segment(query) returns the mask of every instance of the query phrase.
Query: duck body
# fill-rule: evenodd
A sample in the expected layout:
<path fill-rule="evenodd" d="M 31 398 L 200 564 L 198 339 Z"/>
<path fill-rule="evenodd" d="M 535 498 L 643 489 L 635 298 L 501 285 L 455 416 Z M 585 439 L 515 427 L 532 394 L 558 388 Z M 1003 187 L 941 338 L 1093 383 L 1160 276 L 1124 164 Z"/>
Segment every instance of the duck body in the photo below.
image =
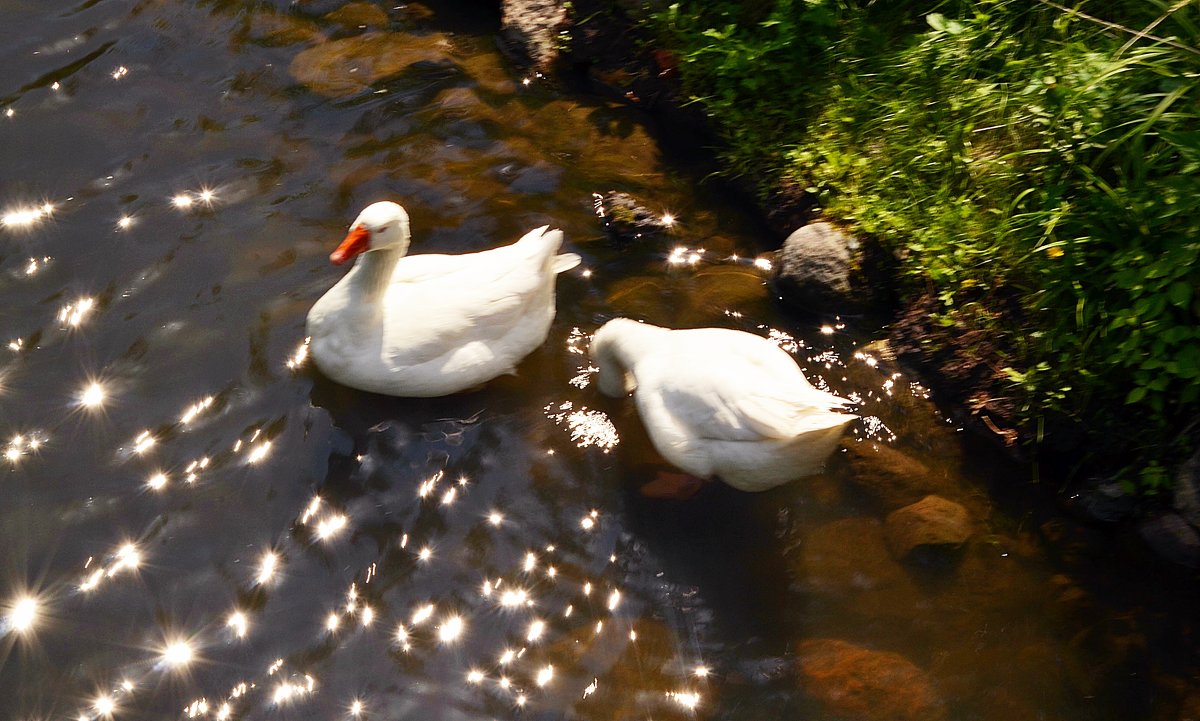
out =
<path fill-rule="evenodd" d="M 408 256 L 408 220 L 403 208 L 394 203 L 376 203 L 362 212 L 344 242 L 330 258 L 336 263 L 357 257 L 354 267 L 312 307 L 307 318 L 310 352 L 318 368 L 336 382 L 365 391 L 403 397 L 432 397 L 452 394 L 477 386 L 503 374 L 515 372 L 516 365 L 544 341 L 555 314 L 555 282 L 557 274 L 580 263 L 579 255 L 558 253 L 563 239 L 561 231 L 538 227 L 511 245 L 476 253 L 457 255 L 432 254 Z"/>
<path fill-rule="evenodd" d="M 606 395 L 621 397 L 632 391 L 638 413 L 656 450 L 675 467 L 703 479 L 715 477 L 742 491 L 763 491 L 804 476 L 821 473 L 845 426 L 857 416 L 836 411 L 850 402 L 811 386 L 791 356 L 768 340 L 746 332 L 715 328 L 671 330 L 618 317 L 602 326 L 593 337 L 590 354 L 599 368 L 598 387 Z"/>

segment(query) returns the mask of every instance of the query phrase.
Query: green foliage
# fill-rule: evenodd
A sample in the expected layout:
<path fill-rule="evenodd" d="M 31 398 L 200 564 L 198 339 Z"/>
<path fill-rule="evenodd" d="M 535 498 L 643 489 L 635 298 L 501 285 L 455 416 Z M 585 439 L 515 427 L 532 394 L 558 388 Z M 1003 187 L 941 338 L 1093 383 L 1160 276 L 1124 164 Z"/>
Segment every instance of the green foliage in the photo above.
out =
<path fill-rule="evenodd" d="M 786 176 L 817 195 L 826 214 L 877 237 L 899 255 L 914 292 L 934 292 L 945 324 L 988 330 L 1006 352 L 1013 389 L 1023 400 L 1023 420 L 1032 429 L 1046 417 L 1074 420 L 1090 432 L 1098 463 L 1127 467 L 1145 492 L 1155 492 L 1167 482 L 1158 458 L 1169 460 L 1176 434 L 1200 409 L 1200 99 L 1200 5 L 1177 1 L 1169 6 L 1149 0 L 1079 2 L 1071 9 L 1048 2 L 989 0 L 974 2 L 856 4 L 831 0 L 781 0 L 756 3 L 681 3 L 656 16 L 659 29 L 682 54 L 685 83 L 726 132 L 730 167 L 768 185 Z"/>

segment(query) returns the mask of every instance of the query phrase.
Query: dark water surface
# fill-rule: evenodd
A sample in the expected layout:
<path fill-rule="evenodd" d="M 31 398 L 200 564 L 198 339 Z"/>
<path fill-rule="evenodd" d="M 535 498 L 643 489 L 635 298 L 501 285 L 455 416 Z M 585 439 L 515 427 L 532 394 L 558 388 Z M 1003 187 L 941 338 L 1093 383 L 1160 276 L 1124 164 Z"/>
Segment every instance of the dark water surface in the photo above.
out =
<path fill-rule="evenodd" d="M 832 639 L 902 656 L 919 671 L 901 685 L 933 695 L 948 719 L 1112 719 L 1163 711 L 1173 678 L 1157 660 L 1129 600 L 1113 611 L 1081 582 L 1088 568 L 1045 553 L 1035 521 L 992 500 L 989 485 L 1027 473 L 975 449 L 882 354 L 857 347 L 877 329 L 784 319 L 772 303 L 753 259 L 763 248 L 748 224 L 690 176 L 667 165 L 634 112 L 557 94 L 510 71 L 494 49 L 495 12 L 481 5 L 202 0 L 0 0 L 0 509 L 0 717 L 7 719 L 294 718 L 535 719 L 825 718 L 793 671 L 801 642 Z M 754 496 L 714 485 L 686 505 L 647 501 L 635 492 L 654 467 L 629 404 L 603 400 L 588 380 L 587 334 L 618 313 L 675 326 L 714 324 L 773 335 L 836 391 L 863 400 L 853 437 L 902 449 L 973 515 L 974 538 L 949 567 L 917 568 L 894 561 L 884 542 L 884 510 L 860 491 L 846 458 L 835 458 L 827 475 Z M 341 274 L 326 258 L 362 206 L 385 197 L 405 204 L 413 220 L 414 251 L 473 251 L 512 241 L 534 225 L 560 226 L 585 263 L 559 279 L 559 315 L 546 344 L 509 377 L 454 398 L 415 401 L 364 395 L 325 381 L 302 357 L 306 310 Z M 617 249 L 601 237 L 591 192 L 624 189 L 681 219 L 676 238 Z"/>

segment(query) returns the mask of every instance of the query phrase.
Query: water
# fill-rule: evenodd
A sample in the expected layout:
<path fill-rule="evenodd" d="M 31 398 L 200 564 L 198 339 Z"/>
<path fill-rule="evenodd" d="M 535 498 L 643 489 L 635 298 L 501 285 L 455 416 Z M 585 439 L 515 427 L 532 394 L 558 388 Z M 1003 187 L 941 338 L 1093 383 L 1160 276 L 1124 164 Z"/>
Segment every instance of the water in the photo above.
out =
<path fill-rule="evenodd" d="M 817 681 L 794 670 L 806 642 L 838 640 L 902 656 L 920 671 L 900 686 L 930 689 L 941 705 L 908 708 L 958 719 L 1103 719 L 1176 710 L 1194 654 L 1165 618 L 1178 610 L 1130 590 L 1135 577 L 1108 579 L 1104 544 L 1082 545 L 1084 558 L 1046 552 L 1026 499 L 1000 503 L 990 492 L 1026 474 L 967 440 L 882 353 L 859 347 L 880 329 L 831 317 L 799 322 L 779 315 L 752 260 L 763 251 L 752 225 L 698 179 L 664 161 L 638 114 L 583 98 L 565 97 L 511 71 L 493 49 L 496 16 L 477 6 L 150 0 L 90 0 L 73 5 L 4 0 L 0 4 L 0 150 L 0 353 L 0 533 L 0 714 L 7 718 L 580 718 L 824 718 Z M 903 449 L 973 517 L 974 536 L 959 558 L 933 568 L 896 563 L 884 545 L 883 508 L 853 480 L 864 472 L 841 453 L 826 475 L 755 496 L 714 485 L 686 504 L 649 501 L 635 491 L 656 469 L 630 404 L 599 397 L 584 352 L 589 332 L 617 313 L 675 326 L 715 324 L 774 336 L 834 391 L 860 396 L 864 417 L 850 437 Z M 414 252 L 478 250 L 511 240 L 542 223 L 562 228 L 584 264 L 559 279 L 559 315 L 547 342 L 511 376 L 459 397 L 418 401 L 368 396 L 325 381 L 302 357 L 305 312 L 341 274 L 326 258 L 360 208 L 383 197 L 402 201 L 413 219 Z M 681 219 L 676 236 L 618 247 L 604 239 L 592 210 L 592 192 L 622 188 Z"/>

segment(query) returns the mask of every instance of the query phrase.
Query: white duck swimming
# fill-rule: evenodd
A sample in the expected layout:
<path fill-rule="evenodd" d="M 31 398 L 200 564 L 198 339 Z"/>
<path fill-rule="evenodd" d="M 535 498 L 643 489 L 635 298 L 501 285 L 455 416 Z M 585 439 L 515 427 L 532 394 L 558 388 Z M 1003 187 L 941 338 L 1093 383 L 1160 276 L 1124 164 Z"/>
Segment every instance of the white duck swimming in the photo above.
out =
<path fill-rule="evenodd" d="M 821 472 L 845 426 L 857 416 L 832 411 L 850 402 L 810 385 L 792 357 L 772 342 L 747 332 L 715 328 L 672 330 L 619 317 L 603 325 L 594 335 L 589 352 L 599 369 L 597 383 L 601 393 L 618 398 L 632 392 L 639 415 L 656 450 L 673 466 L 704 480 L 715 476 L 741 491 L 763 491 L 804 476 Z"/>
<path fill-rule="evenodd" d="M 354 267 L 312 307 L 306 319 L 311 354 L 318 367 L 333 380 L 358 389 L 395 396 L 429 397 L 446 395 L 468 389 L 515 370 L 516 364 L 544 341 L 555 314 L 555 275 L 580 263 L 578 254 L 558 254 L 563 238 L 561 230 L 534 229 L 514 244 L 482 252 L 458 255 L 429 254 L 405 256 L 411 238 L 406 210 L 394 202 L 377 202 L 365 208 L 351 226 L 347 237 L 329 257 L 337 265 L 357 257 Z"/>

